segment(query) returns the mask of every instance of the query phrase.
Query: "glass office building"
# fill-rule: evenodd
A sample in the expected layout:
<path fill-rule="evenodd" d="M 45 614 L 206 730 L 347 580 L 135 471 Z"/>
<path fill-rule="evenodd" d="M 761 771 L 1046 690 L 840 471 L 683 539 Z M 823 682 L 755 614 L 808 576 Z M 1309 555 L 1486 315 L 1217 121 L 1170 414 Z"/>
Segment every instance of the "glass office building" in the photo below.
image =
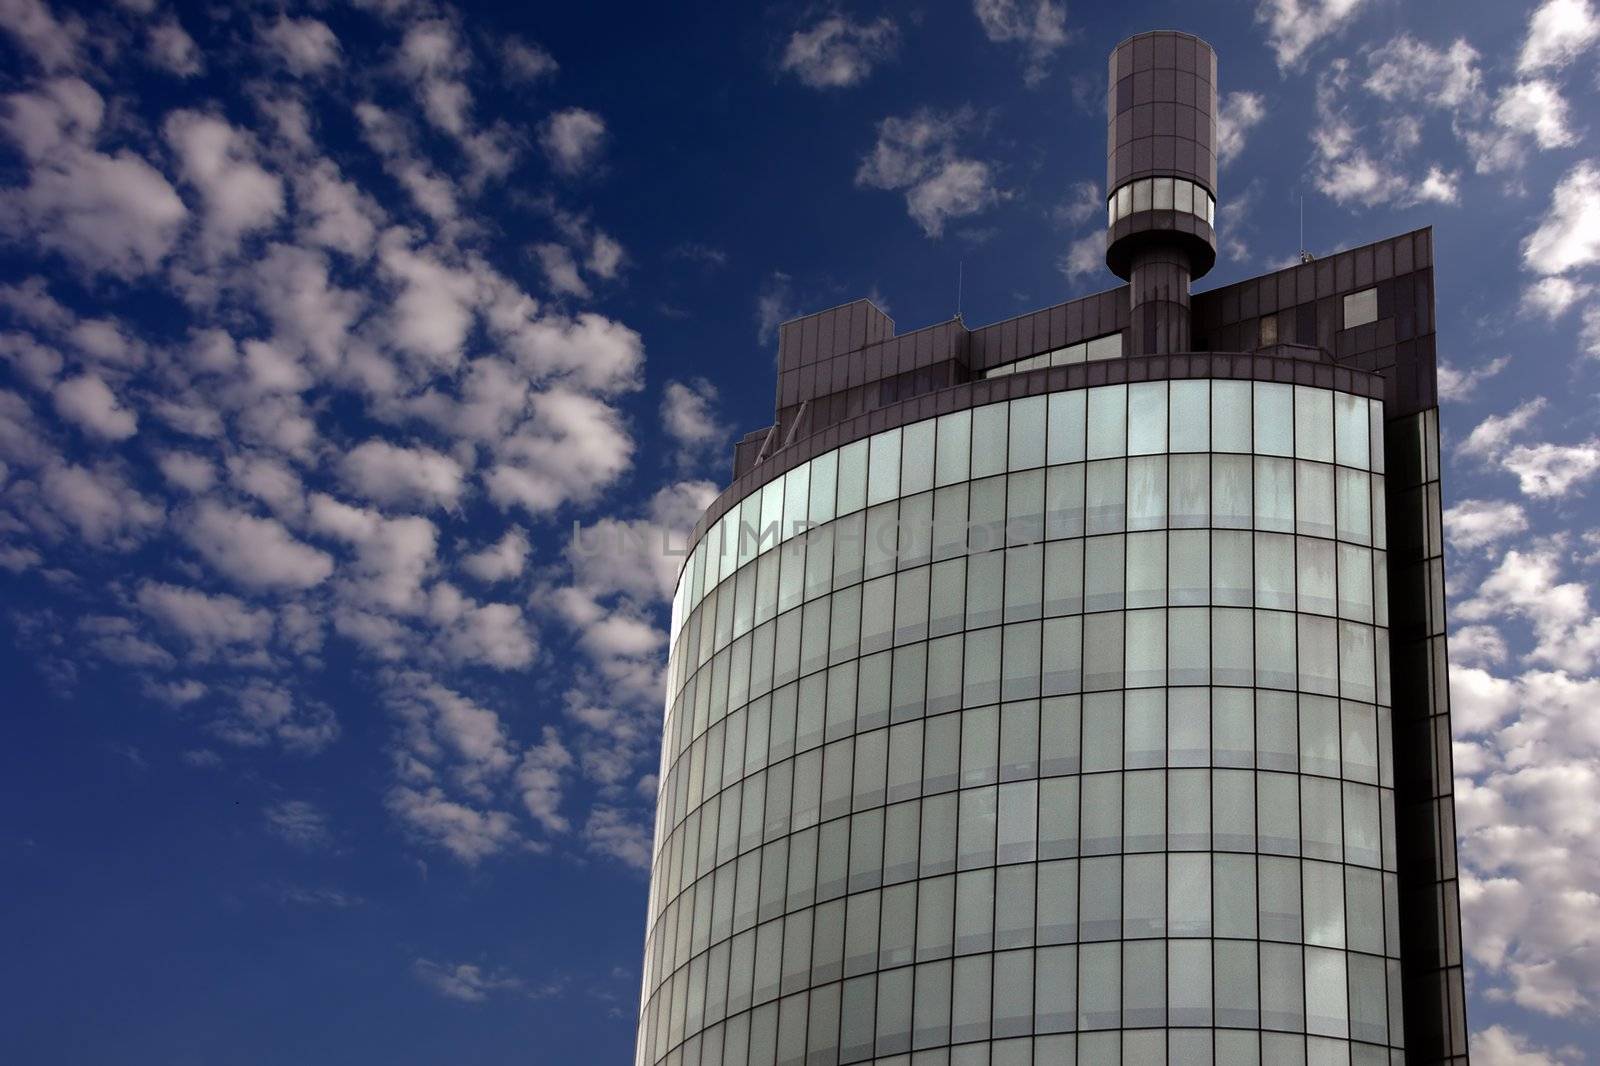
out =
<path fill-rule="evenodd" d="M 1179 34 L 1147 34 L 1113 52 L 1108 264 L 1131 284 L 976 330 L 957 320 L 902 335 L 866 300 L 795 320 L 781 329 L 777 421 L 738 445 L 734 481 L 702 519 L 676 589 L 637 1056 L 638 1066 L 1044 1066 L 1048 1064 L 1377 1064 L 1466 1062 L 1444 663 L 1430 237 L 1425 230 L 1193 296 L 1187 283 L 1207 270 L 1215 167 L 1182 150 L 1118 151 L 1167 123 L 1117 119 L 1165 97 L 1214 116 L 1215 59 L 1202 41 Z M 1189 120 L 1197 146 L 1213 134 Z"/>

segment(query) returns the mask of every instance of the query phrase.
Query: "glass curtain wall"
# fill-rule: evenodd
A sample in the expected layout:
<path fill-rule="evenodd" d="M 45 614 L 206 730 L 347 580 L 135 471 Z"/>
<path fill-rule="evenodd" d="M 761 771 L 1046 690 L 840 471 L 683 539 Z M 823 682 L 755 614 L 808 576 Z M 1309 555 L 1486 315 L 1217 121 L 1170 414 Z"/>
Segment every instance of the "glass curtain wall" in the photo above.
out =
<path fill-rule="evenodd" d="M 1402 1061 L 1381 403 L 1332 391 L 1279 384 L 1196 380 L 1108 386 L 992 404 L 891 430 L 815 458 L 749 495 L 709 529 L 688 558 L 674 599 L 667 707 L 637 1058 L 639 1066 L 1027 1066 L 1059 1063 L 1397 1065 Z"/>

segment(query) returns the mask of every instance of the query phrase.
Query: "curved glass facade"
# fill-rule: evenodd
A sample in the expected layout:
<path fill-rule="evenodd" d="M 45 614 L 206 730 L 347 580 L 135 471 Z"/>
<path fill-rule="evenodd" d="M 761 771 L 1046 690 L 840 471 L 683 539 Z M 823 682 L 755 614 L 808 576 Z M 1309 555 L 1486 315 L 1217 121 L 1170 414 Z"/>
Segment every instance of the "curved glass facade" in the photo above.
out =
<path fill-rule="evenodd" d="M 676 592 L 637 1062 L 673 1066 L 1030 1066 L 1034 1064 L 1399 1064 L 1401 1036 L 1381 403 L 1324 389 L 1243 381 L 1188 380 L 1098 387 L 991 404 L 893 429 L 816 457 L 752 493 L 706 532 L 689 557 Z"/>

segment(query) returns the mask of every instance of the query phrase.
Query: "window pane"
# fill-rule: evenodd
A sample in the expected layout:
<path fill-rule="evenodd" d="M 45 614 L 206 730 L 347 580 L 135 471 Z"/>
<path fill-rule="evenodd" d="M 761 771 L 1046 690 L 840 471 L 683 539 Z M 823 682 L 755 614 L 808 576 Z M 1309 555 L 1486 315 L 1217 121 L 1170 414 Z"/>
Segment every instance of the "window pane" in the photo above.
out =
<path fill-rule="evenodd" d="M 1343 302 L 1343 328 L 1347 329 L 1373 322 L 1377 320 L 1377 288 L 1369 288 L 1345 296 Z"/>
<path fill-rule="evenodd" d="M 1334 467 L 1322 464 L 1301 462 L 1296 465 L 1298 531 L 1304 535 L 1332 538 L 1335 534 L 1334 511 Z M 1366 497 L 1365 490 L 1360 495 Z"/>
<path fill-rule="evenodd" d="M 971 410 L 942 416 L 938 419 L 936 432 L 935 483 L 941 486 L 968 479 L 972 414 Z"/>
<path fill-rule="evenodd" d="M 976 479 L 1002 472 L 1005 468 L 1007 456 L 1007 424 L 1008 404 L 997 403 L 977 408 L 973 413 L 971 476 Z"/>
<path fill-rule="evenodd" d="M 1128 455 L 1158 454 L 1167 451 L 1167 382 L 1136 383 L 1128 387 Z"/>
<path fill-rule="evenodd" d="M 867 500 L 868 506 L 891 499 L 899 494 L 899 484 L 901 445 L 901 431 L 895 428 L 872 438 L 868 473 Z M 785 534 L 789 533 L 786 522 Z"/>
<path fill-rule="evenodd" d="M 1193 213 L 1193 201 L 1194 187 L 1192 183 L 1184 179 L 1176 179 L 1174 185 L 1174 209 L 1180 212 Z"/>
<path fill-rule="evenodd" d="M 1255 461 L 1255 529 L 1282 532 L 1295 532 L 1295 465 L 1292 460 L 1258 457 Z"/>
<path fill-rule="evenodd" d="M 1341 465 L 1364 469 L 1369 467 L 1369 417 L 1367 400 L 1342 393 L 1335 393 L 1333 399 L 1336 461 Z"/>
<path fill-rule="evenodd" d="M 1294 428 L 1292 387 L 1287 385 L 1257 382 L 1254 387 L 1255 451 L 1259 454 L 1293 456 L 1293 432 Z"/>
<path fill-rule="evenodd" d="M 1048 398 L 1048 438 L 1047 461 L 1051 464 L 1078 462 L 1084 460 L 1086 425 L 1086 390 L 1076 390 L 1068 392 L 1053 393 Z"/>
<path fill-rule="evenodd" d="M 1088 390 L 1088 431 L 1087 458 L 1096 459 L 1120 456 L 1126 454 L 1127 387 L 1122 385 L 1097 387 Z"/>
<path fill-rule="evenodd" d="M 1251 383 L 1235 381 L 1212 381 L 1211 386 L 1211 402 L 1212 450 L 1219 452 L 1248 452 L 1252 450 L 1251 418 L 1252 404 Z"/>
<path fill-rule="evenodd" d="M 1248 529 L 1253 521 L 1251 459 L 1246 456 L 1214 455 L 1211 464 L 1211 483 L 1213 524 L 1218 527 Z"/>
<path fill-rule="evenodd" d="M 1052 539 L 1082 536 L 1084 527 L 1085 467 L 1080 462 L 1071 465 L 1052 467 L 1048 471 L 1046 485 L 1046 537 Z"/>
<path fill-rule="evenodd" d="M 1173 179 L 1169 177 L 1158 177 L 1154 179 L 1153 192 L 1153 210 L 1173 210 Z"/>
<path fill-rule="evenodd" d="M 1152 195 L 1152 179 L 1146 178 L 1133 182 L 1133 203 L 1132 208 L 1133 212 L 1147 211 L 1151 209 Z"/>
<path fill-rule="evenodd" d="M 1334 457 L 1333 408 L 1333 395 L 1325 390 L 1295 385 L 1294 390 L 1295 416 L 1295 453 L 1298 458 L 1332 463 Z"/>
<path fill-rule="evenodd" d="M 902 468 L 900 480 L 900 495 L 910 495 L 925 491 L 932 487 L 936 424 L 931 419 L 904 427 L 902 441 Z"/>
<path fill-rule="evenodd" d="M 1126 460 L 1115 459 L 1089 463 L 1087 467 L 1085 495 L 1085 532 L 1092 534 L 1119 532 L 1125 528 L 1126 497 Z"/>
<path fill-rule="evenodd" d="M 1160 529 L 1166 526 L 1167 461 L 1165 456 L 1149 456 L 1128 460 L 1127 517 L 1127 529 Z"/>
<path fill-rule="evenodd" d="M 1010 404 L 1009 450 L 1009 468 L 1013 470 L 1026 469 L 1043 465 L 1045 457 L 1046 397 L 1038 396 L 1014 401 Z"/>

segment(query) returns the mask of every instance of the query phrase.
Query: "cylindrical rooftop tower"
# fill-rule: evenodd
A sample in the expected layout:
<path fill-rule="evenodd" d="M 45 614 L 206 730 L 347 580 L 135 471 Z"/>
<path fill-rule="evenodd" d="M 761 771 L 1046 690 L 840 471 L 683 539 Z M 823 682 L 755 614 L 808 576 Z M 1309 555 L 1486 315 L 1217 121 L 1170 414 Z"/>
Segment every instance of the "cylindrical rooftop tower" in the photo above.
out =
<path fill-rule="evenodd" d="M 1133 36 L 1114 48 L 1109 63 L 1107 177 L 1108 203 L 1107 266 L 1131 285 L 1131 356 L 1190 351 L 1189 282 L 1208 273 L 1216 259 L 1214 224 L 1217 181 L 1217 61 L 1212 47 L 1192 34 L 1158 30 Z"/>

